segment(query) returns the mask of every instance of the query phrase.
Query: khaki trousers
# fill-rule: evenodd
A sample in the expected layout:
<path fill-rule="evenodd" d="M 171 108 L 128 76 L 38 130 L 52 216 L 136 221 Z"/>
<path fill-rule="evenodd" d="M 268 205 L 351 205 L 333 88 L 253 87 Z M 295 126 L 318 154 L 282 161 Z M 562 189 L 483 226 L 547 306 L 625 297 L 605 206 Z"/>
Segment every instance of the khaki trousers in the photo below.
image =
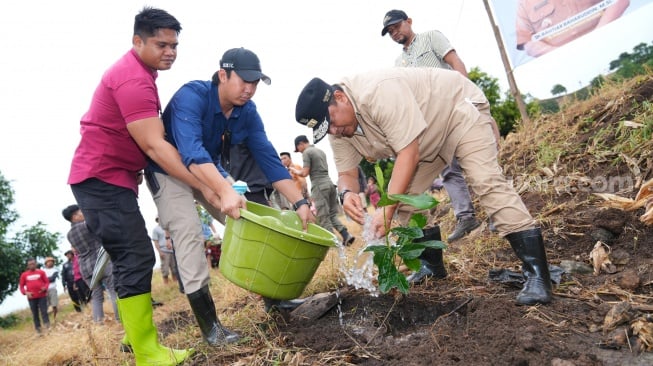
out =
<path fill-rule="evenodd" d="M 456 148 L 455 155 L 468 183 L 479 198 L 480 204 L 485 210 L 500 235 L 505 236 L 512 233 L 535 228 L 536 224 L 520 197 L 504 176 L 497 160 L 497 151 L 496 144 L 489 120 L 480 121 L 471 128 L 463 137 Z M 447 164 L 443 159 L 437 159 L 432 162 L 420 162 L 407 191 L 411 194 L 420 194 L 427 191 L 433 181 Z M 401 205 L 397 208 L 400 222 L 406 223 L 414 211 L 411 206 Z"/>
<path fill-rule="evenodd" d="M 185 293 L 189 294 L 197 291 L 209 283 L 210 276 L 204 246 L 204 238 L 201 222 L 196 207 L 193 189 L 189 186 L 175 178 L 162 173 L 154 173 L 160 187 L 159 191 L 153 196 L 158 212 L 160 225 L 169 232 L 173 241 L 177 263 L 177 270 L 184 288 Z"/>

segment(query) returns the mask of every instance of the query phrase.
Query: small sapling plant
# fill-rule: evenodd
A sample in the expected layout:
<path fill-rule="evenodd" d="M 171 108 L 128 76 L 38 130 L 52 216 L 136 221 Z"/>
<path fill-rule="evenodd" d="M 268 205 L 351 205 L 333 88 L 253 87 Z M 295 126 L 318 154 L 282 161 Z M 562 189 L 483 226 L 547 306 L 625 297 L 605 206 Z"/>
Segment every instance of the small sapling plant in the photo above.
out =
<path fill-rule="evenodd" d="M 396 287 L 402 294 L 407 294 L 409 290 L 409 284 L 405 277 L 398 268 L 402 263 L 412 270 L 417 272 L 421 265 L 419 257 L 425 248 L 443 249 L 447 246 L 441 241 L 432 240 L 415 242 L 416 239 L 424 238 L 423 229 L 427 223 L 427 217 L 420 213 L 415 213 L 411 217 L 406 227 L 389 228 L 386 223 L 385 245 L 370 245 L 364 250 L 374 253 L 373 261 L 378 268 L 378 276 L 379 292 L 386 293 Z M 414 207 L 419 210 L 427 210 L 436 206 L 438 202 L 432 195 L 424 193 L 419 195 L 393 194 L 388 195 L 385 189 L 384 178 L 378 162 L 375 166 L 375 174 L 377 178 L 378 188 L 381 198 L 378 203 L 378 207 L 393 205 L 400 202 Z M 391 241 L 391 237 L 396 240 Z"/>

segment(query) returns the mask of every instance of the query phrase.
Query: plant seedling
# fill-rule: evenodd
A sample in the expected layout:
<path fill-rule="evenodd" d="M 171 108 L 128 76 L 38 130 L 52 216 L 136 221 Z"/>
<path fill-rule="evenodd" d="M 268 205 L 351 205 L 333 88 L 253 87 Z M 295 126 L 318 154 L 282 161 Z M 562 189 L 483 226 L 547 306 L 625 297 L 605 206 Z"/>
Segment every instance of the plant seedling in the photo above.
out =
<path fill-rule="evenodd" d="M 402 294 L 407 294 L 409 290 L 409 284 L 405 277 L 398 269 L 397 258 L 400 258 L 399 265 L 404 264 L 413 271 L 419 270 L 421 263 L 419 257 L 426 248 L 443 249 L 447 246 L 441 241 L 434 240 L 415 242 L 414 241 L 423 237 L 423 229 L 427 223 L 427 217 L 420 213 L 416 213 L 411 216 L 407 227 L 395 227 L 389 230 L 386 219 L 385 245 L 371 245 L 364 250 L 374 253 L 373 260 L 379 271 L 378 276 L 379 289 L 381 293 L 387 293 L 393 288 L 397 288 Z M 432 196 L 425 193 L 418 195 L 396 194 L 388 195 L 385 190 L 384 177 L 378 162 L 374 167 L 378 185 L 378 189 L 381 196 L 378 207 L 389 206 L 400 202 L 414 207 L 420 210 L 426 210 L 435 207 L 439 202 Z M 390 235 L 396 236 L 396 243 L 390 242 Z"/>

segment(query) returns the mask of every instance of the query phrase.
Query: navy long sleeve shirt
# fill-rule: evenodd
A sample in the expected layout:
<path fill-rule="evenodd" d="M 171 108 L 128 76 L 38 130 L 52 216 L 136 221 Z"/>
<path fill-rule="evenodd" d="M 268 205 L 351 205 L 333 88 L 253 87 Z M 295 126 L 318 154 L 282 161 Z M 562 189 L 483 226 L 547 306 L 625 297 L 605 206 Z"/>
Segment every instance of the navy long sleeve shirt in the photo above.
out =
<path fill-rule="evenodd" d="M 165 109 L 162 117 L 166 134 L 166 138 L 179 152 L 185 167 L 193 164 L 214 163 L 224 177 L 228 175 L 220 162 L 223 145 L 223 138 L 225 131 L 230 130 L 230 145 L 244 144 L 253 156 L 256 163 L 264 173 L 270 183 L 285 179 L 291 179 L 289 173 L 282 164 L 276 151 L 267 137 L 261 118 L 257 111 L 255 103 L 251 100 L 242 106 L 235 106 L 229 118 L 225 118 L 220 106 L 217 88 L 211 81 L 191 81 L 182 86 L 174 95 Z M 156 171 L 166 173 L 153 162 L 150 162 L 151 167 Z"/>

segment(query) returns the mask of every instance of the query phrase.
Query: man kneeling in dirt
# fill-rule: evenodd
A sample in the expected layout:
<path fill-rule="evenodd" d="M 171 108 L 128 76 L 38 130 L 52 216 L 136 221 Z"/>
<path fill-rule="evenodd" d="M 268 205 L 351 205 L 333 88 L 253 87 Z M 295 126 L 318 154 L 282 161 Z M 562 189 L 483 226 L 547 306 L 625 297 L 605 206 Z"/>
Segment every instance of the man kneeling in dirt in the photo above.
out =
<path fill-rule="evenodd" d="M 493 122 L 488 102 L 482 91 L 472 82 L 456 71 L 432 68 L 396 68 L 365 73 L 345 78 L 338 84 L 330 85 L 318 78 L 312 79 L 304 88 L 298 98 L 296 109 L 296 121 L 313 129 L 315 144 L 328 134 L 339 176 L 338 187 L 346 214 L 360 224 L 364 224 L 365 212 L 358 195 L 357 166 L 362 158 L 371 159 L 395 158 L 395 164 L 387 190 L 388 194 L 420 194 L 426 191 L 443 168 L 456 157 L 467 179 L 500 235 L 506 237 L 516 254 L 522 261 L 526 283 L 516 299 L 521 304 L 549 303 L 552 296 L 552 287 L 541 232 L 519 196 L 503 175 L 497 160 L 497 145 L 491 126 Z M 414 210 L 413 206 L 398 204 L 377 209 L 374 214 L 371 229 L 376 237 L 384 236 L 396 212 L 402 225 L 406 223 Z M 447 276 L 442 257 L 442 250 L 426 249 L 421 256 L 422 268 L 408 279 L 413 284 L 428 277 L 443 278 Z M 440 240 L 439 228 L 425 228 L 425 240 Z"/>

